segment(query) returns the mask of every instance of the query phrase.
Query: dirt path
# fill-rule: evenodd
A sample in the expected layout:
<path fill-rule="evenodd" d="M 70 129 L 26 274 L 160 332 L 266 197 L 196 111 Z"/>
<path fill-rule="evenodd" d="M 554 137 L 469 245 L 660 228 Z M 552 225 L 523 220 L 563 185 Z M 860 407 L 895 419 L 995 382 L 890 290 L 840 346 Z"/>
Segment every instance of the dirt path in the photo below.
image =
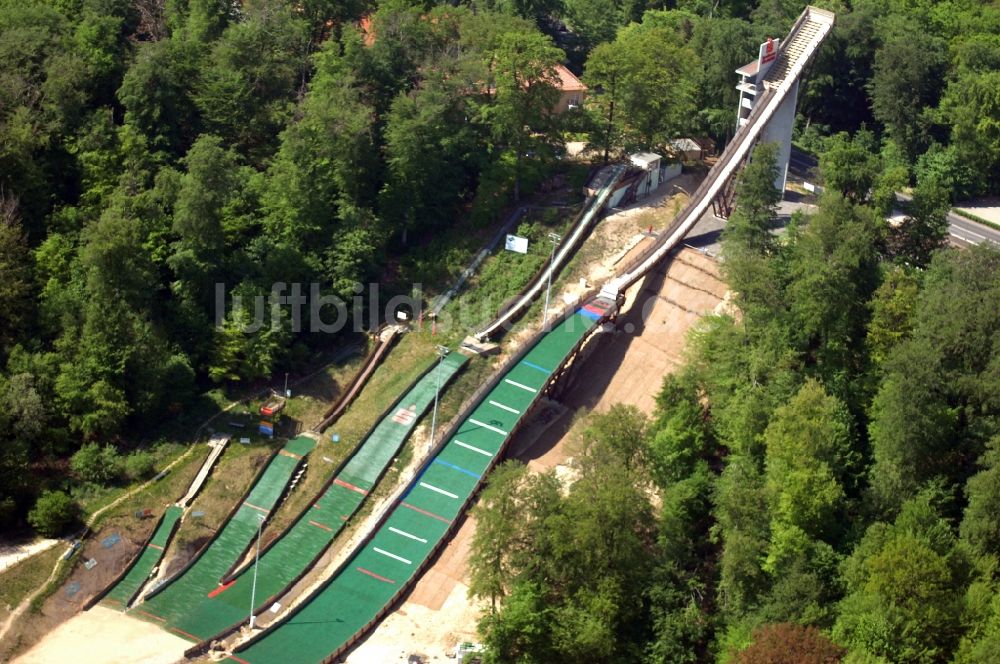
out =
<path fill-rule="evenodd" d="M 0 546 L 0 573 L 11 567 L 35 555 L 43 552 L 58 544 L 59 540 L 55 539 L 40 539 L 20 544 L 12 544 Z"/>

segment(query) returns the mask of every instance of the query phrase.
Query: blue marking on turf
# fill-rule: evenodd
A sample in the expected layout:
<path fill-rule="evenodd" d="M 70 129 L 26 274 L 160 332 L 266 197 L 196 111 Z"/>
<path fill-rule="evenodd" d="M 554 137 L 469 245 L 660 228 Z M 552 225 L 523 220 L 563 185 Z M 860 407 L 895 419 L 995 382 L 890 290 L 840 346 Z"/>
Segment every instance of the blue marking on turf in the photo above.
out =
<path fill-rule="evenodd" d="M 522 360 L 521 363 L 527 366 L 535 369 L 547 374 L 551 374 L 551 371 L 541 366 L 526 360 Z"/>
<path fill-rule="evenodd" d="M 418 485 L 420 481 L 426 473 L 429 466 L 427 466 L 419 473 L 402 495 L 401 500 L 405 500 Z"/>
<path fill-rule="evenodd" d="M 478 474 L 437 458 L 435 458 L 433 463 L 440 464 L 471 476 L 477 479 L 482 477 Z"/>
<path fill-rule="evenodd" d="M 596 321 L 601 319 L 602 315 L 596 313 L 588 310 L 584 308 L 580 308 L 577 313 Z"/>

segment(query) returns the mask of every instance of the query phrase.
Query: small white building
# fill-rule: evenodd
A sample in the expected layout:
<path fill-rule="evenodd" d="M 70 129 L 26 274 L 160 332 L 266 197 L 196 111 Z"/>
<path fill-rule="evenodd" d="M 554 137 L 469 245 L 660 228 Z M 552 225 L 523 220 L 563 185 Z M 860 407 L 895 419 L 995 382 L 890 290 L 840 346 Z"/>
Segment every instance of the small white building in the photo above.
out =
<path fill-rule="evenodd" d="M 631 163 L 646 173 L 635 185 L 635 199 L 641 199 L 647 195 L 659 185 L 660 165 L 662 159 L 661 155 L 648 152 L 641 152 L 630 155 L 629 159 Z"/>

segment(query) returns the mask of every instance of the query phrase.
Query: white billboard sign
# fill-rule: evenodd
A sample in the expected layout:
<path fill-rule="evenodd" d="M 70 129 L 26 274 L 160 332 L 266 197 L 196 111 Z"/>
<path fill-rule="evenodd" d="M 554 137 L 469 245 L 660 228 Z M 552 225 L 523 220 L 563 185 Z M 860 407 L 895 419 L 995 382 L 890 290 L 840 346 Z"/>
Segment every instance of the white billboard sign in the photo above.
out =
<path fill-rule="evenodd" d="M 528 253 L 528 239 L 524 237 L 508 234 L 506 237 L 505 248 L 506 250 L 524 254 Z"/>

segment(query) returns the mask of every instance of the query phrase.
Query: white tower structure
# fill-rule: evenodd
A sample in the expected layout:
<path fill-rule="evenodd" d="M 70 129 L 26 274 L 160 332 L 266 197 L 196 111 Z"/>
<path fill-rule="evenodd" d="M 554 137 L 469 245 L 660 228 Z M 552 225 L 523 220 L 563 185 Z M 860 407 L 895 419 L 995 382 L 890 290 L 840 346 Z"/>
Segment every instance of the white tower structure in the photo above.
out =
<path fill-rule="evenodd" d="M 764 128 L 759 141 L 778 144 L 777 166 L 778 174 L 774 187 L 783 192 L 786 183 L 797 100 L 798 79 L 796 79 L 784 99 Z M 777 58 L 780 39 L 769 39 L 760 46 L 758 59 L 736 70 L 741 79 L 736 88 L 740 93 L 737 115 L 737 130 L 745 124 L 756 101 L 761 82 Z"/>

